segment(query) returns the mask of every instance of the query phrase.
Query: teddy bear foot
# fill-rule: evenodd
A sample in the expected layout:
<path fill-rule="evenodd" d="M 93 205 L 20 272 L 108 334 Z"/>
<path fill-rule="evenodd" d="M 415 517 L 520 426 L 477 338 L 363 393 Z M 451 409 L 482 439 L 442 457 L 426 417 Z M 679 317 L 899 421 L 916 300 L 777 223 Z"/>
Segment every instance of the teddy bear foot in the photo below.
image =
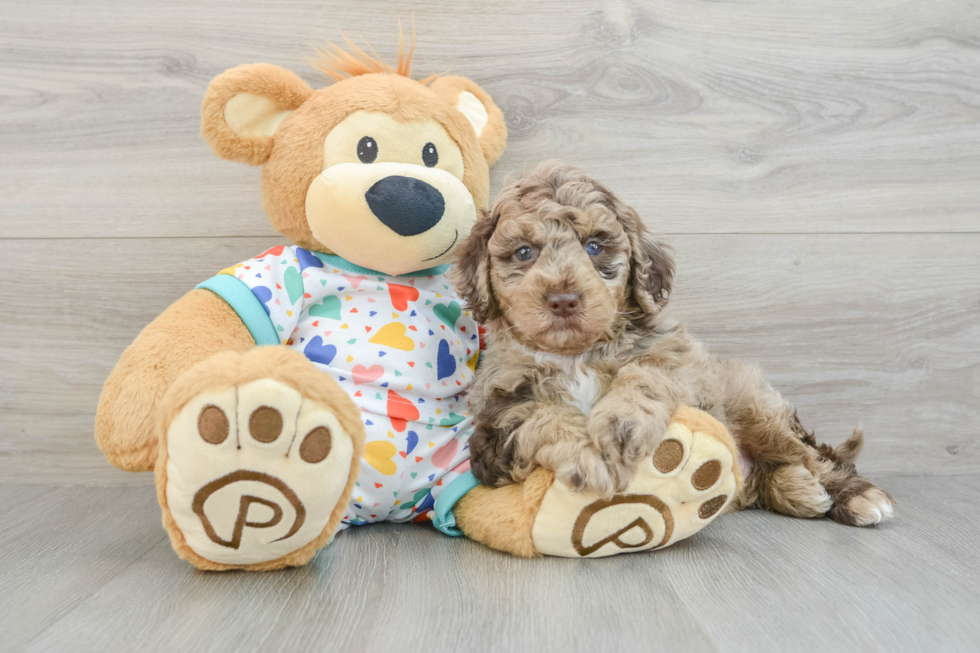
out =
<path fill-rule="evenodd" d="M 536 550 L 541 554 L 568 557 L 601 557 L 620 553 L 666 547 L 692 535 L 706 526 L 729 506 L 737 494 L 737 461 L 731 450 L 713 430 L 710 423 L 694 424 L 684 420 L 683 413 L 675 416 L 665 438 L 651 458 L 642 462 L 626 490 L 607 499 L 574 492 L 563 484 L 555 482 L 545 494 L 532 529 L 532 536 Z"/>
<path fill-rule="evenodd" d="M 336 532 L 356 475 L 357 434 L 348 433 L 330 402 L 304 396 L 288 369 L 304 363 L 280 348 L 262 348 L 244 355 L 221 354 L 190 370 L 181 394 L 192 396 L 169 409 L 173 419 L 162 418 L 161 450 L 157 465 L 157 487 L 167 529 L 177 552 L 202 569 L 273 569 L 305 563 Z M 312 368 L 318 382 L 331 385 L 334 381 Z M 289 364 L 278 368 L 277 358 Z"/>
<path fill-rule="evenodd" d="M 694 534 L 732 506 L 741 491 L 743 481 L 734 442 L 723 425 L 706 413 L 683 406 L 675 413 L 664 440 L 651 457 L 640 464 L 626 490 L 607 499 L 591 494 L 576 492 L 556 479 L 553 472 L 539 467 L 521 484 L 495 488 L 477 486 L 462 498 L 454 509 L 456 521 L 465 535 L 497 549 L 521 556 L 599 557 L 666 547 Z"/>

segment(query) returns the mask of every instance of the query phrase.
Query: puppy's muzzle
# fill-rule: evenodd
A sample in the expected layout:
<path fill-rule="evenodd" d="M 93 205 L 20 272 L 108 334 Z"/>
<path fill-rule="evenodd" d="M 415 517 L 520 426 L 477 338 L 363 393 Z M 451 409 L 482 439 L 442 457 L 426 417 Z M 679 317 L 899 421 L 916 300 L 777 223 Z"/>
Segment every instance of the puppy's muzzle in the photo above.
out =
<path fill-rule="evenodd" d="M 365 194 L 365 199 L 372 212 L 381 222 L 401 236 L 413 236 L 426 232 L 440 222 L 445 212 L 445 201 L 441 193 L 433 186 L 419 179 L 397 175 L 393 175 L 381 179 L 371 186 Z"/>

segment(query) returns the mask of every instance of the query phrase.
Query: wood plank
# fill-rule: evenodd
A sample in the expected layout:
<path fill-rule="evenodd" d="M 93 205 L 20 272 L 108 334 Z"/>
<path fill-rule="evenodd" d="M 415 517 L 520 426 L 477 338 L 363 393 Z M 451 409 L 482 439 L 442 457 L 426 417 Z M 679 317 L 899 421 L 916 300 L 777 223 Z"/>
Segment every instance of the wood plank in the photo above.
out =
<path fill-rule="evenodd" d="M 406 533 L 391 561 L 391 571 L 378 609 L 381 616 L 391 614 L 410 600 L 421 617 L 408 623 L 378 618 L 369 639 L 370 650 L 393 650 L 403 641 L 410 650 L 425 650 L 434 644 L 435 637 L 445 638 L 445 650 L 508 650 L 535 649 L 534 642 L 545 642 L 554 650 L 606 650 L 614 640 L 618 650 L 647 652 L 651 641 L 676 650 L 708 651 L 714 649 L 703 633 L 695 615 L 682 605 L 666 577 L 639 573 L 644 566 L 642 559 L 623 561 L 611 582 L 595 582 L 603 576 L 603 562 L 584 570 L 575 560 L 520 560 L 490 551 L 472 542 L 451 542 L 429 529 Z M 623 610 L 628 597 L 642 598 L 643 611 L 657 618 L 638 618 L 635 610 Z M 448 602 L 462 607 L 448 612 L 443 607 Z M 549 598 L 542 602 L 544 587 Z"/>
<path fill-rule="evenodd" d="M 672 302 L 676 313 L 687 318 L 694 333 L 721 355 L 745 357 L 764 366 L 774 384 L 796 403 L 804 423 L 830 442 L 841 441 L 858 423 L 864 426 L 868 442 L 860 467 L 870 474 L 964 473 L 980 471 L 980 450 L 976 446 L 980 420 L 980 265 L 980 235 L 810 235 L 686 236 L 675 238 L 679 272 Z M 268 239 L 106 240 L 7 241 L 8 283 L 0 287 L 0 367 L 0 484 L 148 484 L 152 477 L 117 472 L 104 461 L 92 438 L 94 411 L 101 386 L 124 347 L 168 304 L 222 267 L 257 254 L 276 242 Z M 44 301 L 23 288 L 44 289 Z"/>
<path fill-rule="evenodd" d="M 700 622 L 719 650 L 753 651 L 904 650 L 968 651 L 975 648 L 980 626 L 965 614 L 975 614 L 980 607 L 976 586 L 980 578 L 980 557 L 972 543 L 980 533 L 980 520 L 975 513 L 976 491 L 956 477 L 938 478 L 910 477 L 884 479 L 898 502 L 895 520 L 873 528 L 861 529 L 841 526 L 827 520 L 805 521 L 754 511 L 733 515 L 684 544 L 682 556 L 667 556 L 662 569 L 686 605 L 712 617 Z"/>
<path fill-rule="evenodd" d="M 615 632 L 625 651 L 646 651 L 651 638 L 694 651 L 713 651 L 697 624 L 663 578 L 640 581 L 626 569 L 612 583 L 596 583 L 596 571 L 582 574 L 573 560 L 523 561 L 492 552 L 473 542 L 450 539 L 430 529 L 413 525 L 380 525 L 347 532 L 305 568 L 265 574 L 199 574 L 178 559 L 163 542 L 125 571 L 126 579 L 108 584 L 85 605 L 73 611 L 24 650 L 57 650 L 70 639 L 86 642 L 84 650 L 113 650 L 136 637 L 146 648 L 319 650 L 448 650 L 523 650 L 529 641 L 545 641 L 574 650 L 596 650 Z M 653 619 L 638 619 L 622 610 L 625 596 L 644 596 Z M 546 605 L 541 603 L 540 589 L 550 586 L 552 595 Z"/>
<path fill-rule="evenodd" d="M 979 231 L 980 50 L 973 46 L 980 19 L 970 0 L 880 0 L 856 4 L 850 0 L 769 0 L 692 4 L 676 0 L 632 4 L 618 1 L 568 0 L 557 13 L 552 6 L 505 0 L 494 4 L 418 2 L 413 9 L 419 36 L 415 70 L 422 75 L 449 69 L 482 82 L 504 110 L 510 127 L 510 148 L 493 173 L 493 184 L 542 158 L 560 157 L 603 178 L 640 211 L 674 233 Z M 317 85 L 324 83 L 304 61 L 310 45 L 345 34 L 370 37 L 382 55 L 392 56 L 397 15 L 408 21 L 411 13 L 395 0 L 376 3 L 368 13 L 358 4 L 303 1 L 284 3 L 230 0 L 119 3 L 110 0 L 6 2 L 0 27 L 0 151 L 0 195 L 4 202 L 2 236 L 11 238 L 271 235 L 260 204 L 259 172 L 214 159 L 198 134 L 200 101 L 209 80 L 227 67 L 264 60 L 293 68 Z"/>
<path fill-rule="evenodd" d="M 216 261 L 240 261 L 255 255 L 278 240 L 230 239 L 4 241 L 12 246 L 7 259 L 14 273 L 0 289 L 0 303 L 11 308 L 0 317 L 0 369 L 0 434 L 0 483 L 14 484 L 77 483 L 94 485 L 153 484 L 152 475 L 127 474 L 110 467 L 96 447 L 93 435 L 94 413 L 101 387 L 121 353 L 145 325 L 176 299 L 222 268 Z M 47 288 L 43 303 L 20 290 L 24 287 Z"/>
<path fill-rule="evenodd" d="M 0 608 L 0 637 L 4 650 L 18 650 L 87 599 L 112 578 L 166 538 L 161 524 L 154 489 L 104 488 L 57 488 L 40 486 L 36 488 L 4 487 L 0 491 Z"/>
<path fill-rule="evenodd" d="M 673 296 L 676 310 L 717 355 L 745 358 L 762 366 L 773 385 L 796 405 L 803 424 L 827 442 L 841 442 L 858 425 L 865 429 L 866 447 L 858 468 L 868 473 L 945 474 L 976 472 L 980 409 L 980 256 L 977 236 L 878 235 L 862 236 L 682 237 L 675 239 L 678 256 L 678 284 Z"/>
<path fill-rule="evenodd" d="M 196 572 L 149 532 L 137 543 L 150 549 L 64 615 L 25 644 L 24 650 L 128 651 L 135 640 L 149 650 L 390 650 L 467 651 L 605 650 L 648 651 L 655 645 L 691 651 L 971 650 L 980 634 L 980 625 L 972 616 L 979 608 L 980 556 L 974 547 L 980 523 L 972 507 L 980 498 L 977 488 L 956 477 L 887 477 L 900 505 L 896 520 L 876 528 L 854 529 L 823 520 L 803 521 L 755 511 L 726 516 L 695 537 L 663 551 L 587 562 L 552 558 L 521 560 L 494 552 L 468 540 L 451 539 L 418 525 L 378 525 L 345 532 L 305 568 L 262 574 Z M 57 561 L 55 551 L 44 549 L 35 564 L 71 569 L 90 560 L 79 558 L 81 548 Z M 104 529 L 100 538 L 86 543 L 90 557 L 116 545 L 114 530 Z M 42 585 L 31 598 L 42 615 L 51 589 Z M 109 501 L 85 513 L 93 520 L 114 505 Z M 44 540 L 49 522 L 40 520 L 32 533 Z M 78 488 L 80 500 L 106 490 Z M 135 488 L 127 492 L 152 498 L 151 488 Z M 9 578 L 20 584 L 23 571 L 17 568 Z"/>

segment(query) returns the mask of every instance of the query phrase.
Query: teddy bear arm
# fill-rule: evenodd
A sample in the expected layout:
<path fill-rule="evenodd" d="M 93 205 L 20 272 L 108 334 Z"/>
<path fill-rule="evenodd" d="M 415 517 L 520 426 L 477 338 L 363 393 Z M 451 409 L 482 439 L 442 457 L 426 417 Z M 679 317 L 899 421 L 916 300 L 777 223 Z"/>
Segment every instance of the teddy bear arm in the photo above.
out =
<path fill-rule="evenodd" d="M 125 471 L 153 471 L 157 455 L 158 445 L 155 427 L 156 408 L 169 387 L 181 373 L 216 353 L 226 351 L 243 352 L 255 347 L 255 341 L 238 315 L 225 301 L 209 290 L 195 289 L 174 303 L 146 327 L 123 353 L 103 388 L 96 413 L 95 435 L 98 445 L 110 463 Z"/>

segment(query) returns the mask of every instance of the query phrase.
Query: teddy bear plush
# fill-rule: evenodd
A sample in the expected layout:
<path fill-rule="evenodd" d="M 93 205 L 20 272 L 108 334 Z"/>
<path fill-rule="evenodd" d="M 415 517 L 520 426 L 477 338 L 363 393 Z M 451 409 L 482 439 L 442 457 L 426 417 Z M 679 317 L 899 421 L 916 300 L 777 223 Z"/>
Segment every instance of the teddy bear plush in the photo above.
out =
<path fill-rule="evenodd" d="M 292 72 L 269 64 L 242 65 L 222 73 L 209 84 L 202 107 L 202 135 L 218 157 L 262 167 L 262 203 L 274 227 L 294 244 L 275 246 L 202 282 L 148 325 L 122 355 L 104 387 L 96 417 L 96 440 L 111 464 L 128 471 L 154 471 L 164 525 L 178 554 L 199 568 L 265 570 L 304 564 L 341 529 L 377 521 L 426 521 L 452 536 L 464 534 L 510 554 L 592 557 L 665 546 L 697 532 L 733 503 L 742 480 L 733 443 L 725 428 L 704 413 L 686 407 L 677 413 L 661 448 L 639 471 L 627 492 L 608 499 L 573 493 L 542 468 L 521 484 L 499 488 L 480 487 L 470 472 L 467 441 L 472 427 L 465 396 L 479 362 L 480 329 L 445 277 L 449 261 L 489 201 L 489 169 L 506 147 L 506 127 L 501 111 L 477 84 L 462 77 L 438 76 L 417 82 L 409 76 L 411 52 L 393 68 L 353 46 L 324 56 L 321 67 L 336 82 L 316 91 Z"/>

